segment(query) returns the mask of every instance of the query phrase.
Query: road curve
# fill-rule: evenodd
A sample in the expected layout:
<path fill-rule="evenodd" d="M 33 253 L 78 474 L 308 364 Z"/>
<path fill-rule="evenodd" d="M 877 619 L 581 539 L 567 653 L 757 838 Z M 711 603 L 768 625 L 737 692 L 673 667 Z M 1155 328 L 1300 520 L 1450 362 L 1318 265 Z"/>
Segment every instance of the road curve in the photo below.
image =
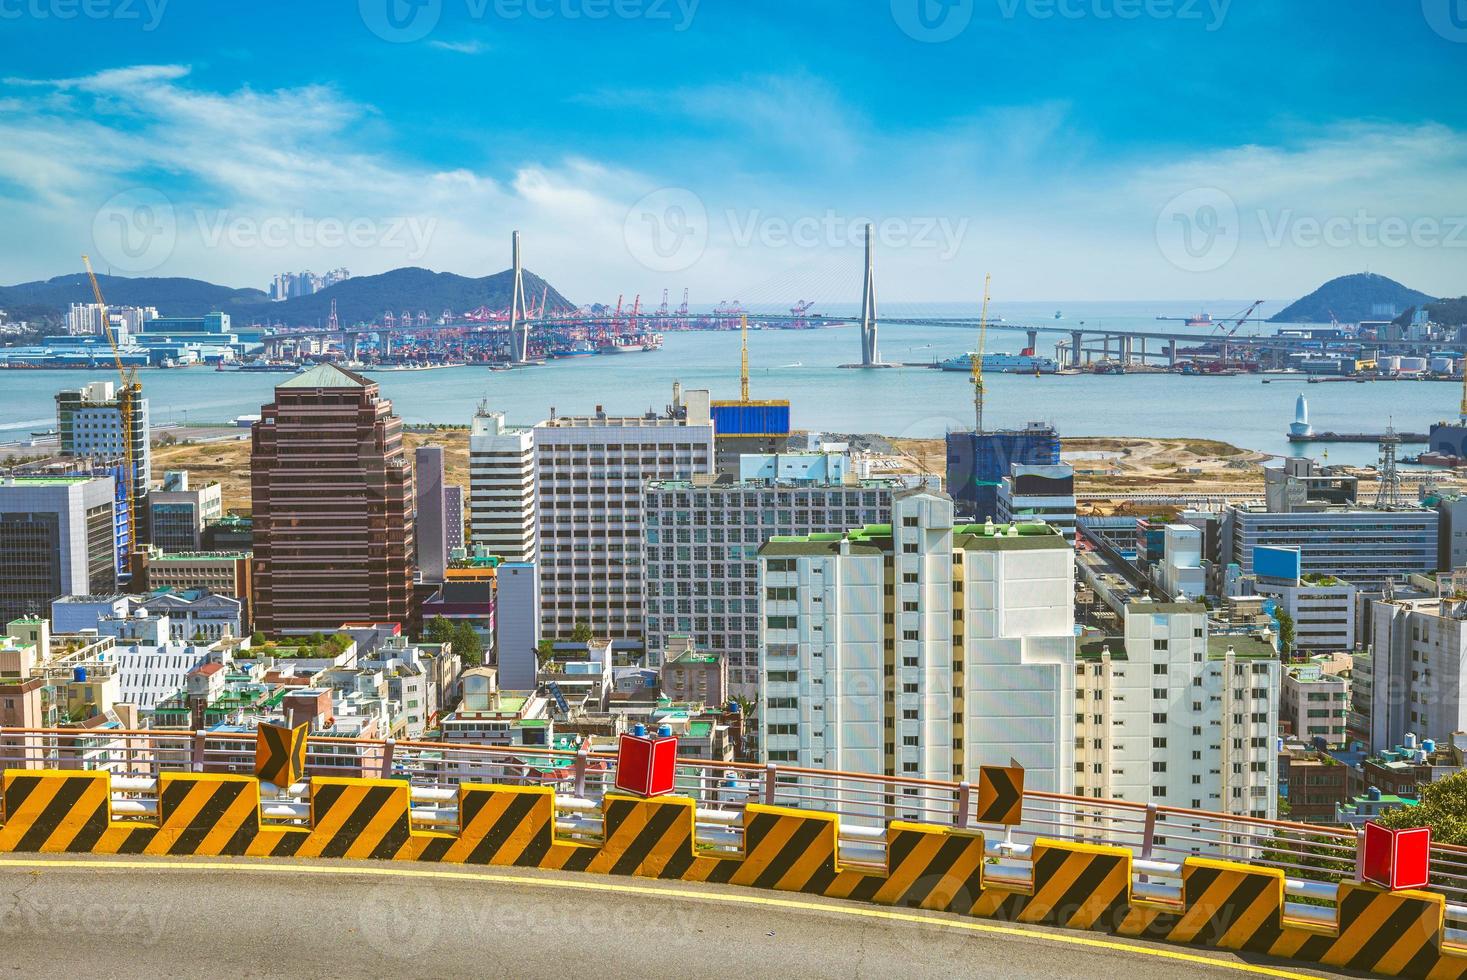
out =
<path fill-rule="evenodd" d="M 167 977 L 232 976 L 368 976 L 661 977 L 848 977 L 1107 978 L 1174 980 L 1178 977 L 1312 977 L 1329 975 L 1293 965 L 1247 961 L 1228 954 L 1119 940 L 1093 934 L 1036 928 L 746 889 L 512 869 L 414 866 L 381 863 L 139 859 L 14 855 L 0 858 L 0 975 L 32 978 L 116 975 Z"/>

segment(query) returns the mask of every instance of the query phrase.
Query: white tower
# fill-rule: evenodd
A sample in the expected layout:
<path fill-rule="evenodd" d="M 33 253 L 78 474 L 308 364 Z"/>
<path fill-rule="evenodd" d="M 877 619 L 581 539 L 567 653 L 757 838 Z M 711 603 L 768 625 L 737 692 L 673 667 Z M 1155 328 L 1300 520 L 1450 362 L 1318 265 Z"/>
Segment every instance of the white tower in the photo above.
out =
<path fill-rule="evenodd" d="M 1298 437 L 1308 437 L 1313 435 L 1313 430 L 1308 418 L 1308 402 L 1302 393 L 1297 397 L 1294 422 L 1290 425 L 1291 435 Z"/>

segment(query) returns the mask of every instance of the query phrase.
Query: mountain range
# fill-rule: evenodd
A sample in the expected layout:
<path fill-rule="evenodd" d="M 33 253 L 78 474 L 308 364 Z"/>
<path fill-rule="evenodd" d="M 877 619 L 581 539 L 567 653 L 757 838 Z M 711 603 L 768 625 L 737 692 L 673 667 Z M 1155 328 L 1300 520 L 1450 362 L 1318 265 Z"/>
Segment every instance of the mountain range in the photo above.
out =
<path fill-rule="evenodd" d="M 97 276 L 108 305 L 156 307 L 163 316 L 195 316 L 214 311 L 229 313 L 237 327 L 258 323 L 298 325 L 324 323 L 335 300 L 339 321 L 346 324 L 373 320 L 389 309 L 394 314 L 423 311 L 434 319 L 446 309 L 459 314 L 480 307 L 508 309 L 513 278 L 511 269 L 478 279 L 408 266 L 377 275 L 348 278 L 312 295 L 272 302 L 264 291 L 250 288 L 240 289 L 184 278 Z M 0 307 L 17 319 L 63 320 L 70 303 L 93 303 L 93 294 L 85 273 L 72 274 L 0 288 Z M 538 276 L 527 270 L 522 273 L 527 306 L 539 307 L 542 295 L 548 312 L 575 310 L 575 305 Z"/>

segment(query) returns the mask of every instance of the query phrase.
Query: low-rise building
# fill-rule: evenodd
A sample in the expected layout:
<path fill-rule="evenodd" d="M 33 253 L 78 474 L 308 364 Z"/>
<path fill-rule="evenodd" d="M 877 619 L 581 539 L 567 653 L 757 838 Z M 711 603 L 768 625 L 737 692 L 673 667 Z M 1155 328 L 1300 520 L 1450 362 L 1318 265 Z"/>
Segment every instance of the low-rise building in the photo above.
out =
<path fill-rule="evenodd" d="M 1290 665 L 1283 674 L 1280 711 L 1280 721 L 1286 731 L 1309 745 L 1321 744 L 1326 747 L 1339 747 L 1347 742 L 1347 718 L 1350 694 L 1348 680 L 1337 675 L 1326 673 L 1320 664 L 1311 663 Z"/>
<path fill-rule="evenodd" d="M 695 701 L 713 705 L 723 705 L 728 695 L 728 671 L 725 659 L 718 654 L 697 650 L 689 636 L 669 636 L 669 646 L 661 669 L 660 686 L 662 695 L 674 701 Z"/>
<path fill-rule="evenodd" d="M 182 551 L 197 552 L 202 546 L 205 525 L 222 517 L 222 486 L 215 481 L 191 489 L 187 471 L 166 471 L 161 488 L 152 490 L 147 494 L 149 543 L 163 551 Z"/>
<path fill-rule="evenodd" d="M 1281 818 L 1304 823 L 1333 823 L 1340 806 L 1349 800 L 1348 767 L 1328 754 L 1300 743 L 1287 744 L 1280 750 L 1278 764 L 1280 797 L 1287 805 L 1287 811 L 1280 814 Z"/>

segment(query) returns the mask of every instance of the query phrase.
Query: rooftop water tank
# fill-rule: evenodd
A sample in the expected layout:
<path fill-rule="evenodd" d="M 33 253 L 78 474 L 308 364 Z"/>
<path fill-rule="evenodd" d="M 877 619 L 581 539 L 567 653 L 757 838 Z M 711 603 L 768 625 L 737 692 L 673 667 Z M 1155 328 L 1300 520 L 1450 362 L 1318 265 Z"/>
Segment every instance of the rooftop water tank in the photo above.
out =
<path fill-rule="evenodd" d="M 1436 744 L 1434 740 L 1430 739 L 1424 739 L 1421 744 L 1421 750 L 1429 756 L 1434 755 L 1436 750 Z"/>
<path fill-rule="evenodd" d="M 1366 794 L 1367 798 L 1372 801 L 1379 801 L 1381 798 L 1381 792 L 1379 788 L 1372 786 L 1367 789 Z"/>
<path fill-rule="evenodd" d="M 78 666 L 74 668 L 73 675 L 73 680 L 76 682 L 86 682 L 88 678 L 87 668 L 83 666 Z"/>
<path fill-rule="evenodd" d="M 1408 750 L 1415 750 L 1417 746 L 1417 736 L 1413 733 L 1408 732 L 1404 735 L 1403 742 L 1403 746 Z"/>

